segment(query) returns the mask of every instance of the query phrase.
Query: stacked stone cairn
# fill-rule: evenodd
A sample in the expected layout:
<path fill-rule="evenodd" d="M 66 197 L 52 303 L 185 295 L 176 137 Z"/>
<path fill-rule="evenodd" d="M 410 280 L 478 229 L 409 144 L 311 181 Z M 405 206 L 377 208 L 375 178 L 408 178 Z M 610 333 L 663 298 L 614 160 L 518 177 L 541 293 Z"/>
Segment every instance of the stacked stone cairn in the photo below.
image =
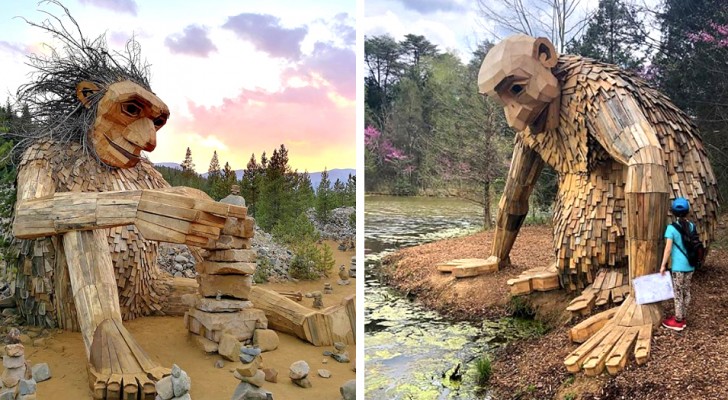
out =
<path fill-rule="evenodd" d="M 347 345 L 342 342 L 334 342 L 334 351 L 324 351 L 323 354 L 325 356 L 330 356 L 336 361 L 340 363 L 349 363 L 350 361 L 349 355 L 347 349 L 346 351 Z"/>
<path fill-rule="evenodd" d="M 331 285 L 331 283 L 327 282 L 328 283 L 324 283 L 324 288 L 323 290 L 324 294 L 331 294 L 333 293 L 333 289 Z"/>
<path fill-rule="evenodd" d="M 231 400 L 250 400 L 254 399 L 269 400 L 273 398 L 271 393 L 261 388 L 269 376 L 261 369 L 262 361 L 261 350 L 257 348 L 243 347 L 240 350 L 239 356 L 242 366 L 237 368 L 233 375 L 237 379 L 242 382 L 238 384 Z"/>
<path fill-rule="evenodd" d="M 192 400 L 189 391 L 191 388 L 191 380 L 185 371 L 175 364 L 173 364 L 171 371 L 171 375 L 165 377 L 158 381 L 155 386 L 157 391 L 157 395 L 156 400 Z"/>
<path fill-rule="evenodd" d="M 240 218 L 226 218 L 225 225 L 218 239 L 210 241 L 202 255 L 204 261 L 197 264 L 198 274 L 199 292 L 189 303 L 191 307 L 185 315 L 185 325 L 190 332 L 200 336 L 198 339 L 208 352 L 220 352 L 221 342 L 225 334 L 229 337 L 227 360 L 233 360 L 240 346 L 239 342 L 252 340 L 254 329 L 267 329 L 267 320 L 263 311 L 255 308 L 248 298 L 253 282 L 253 274 L 256 268 L 256 253 L 251 248 L 251 239 L 254 234 L 255 221 L 252 217 Z M 245 206 L 245 200 L 237 194 L 239 188 L 234 186 L 232 194 L 220 201 L 224 203 Z M 233 342 L 238 343 L 236 347 Z"/>
<path fill-rule="evenodd" d="M 339 268 L 339 272 L 338 274 L 340 279 L 337 282 L 338 285 L 349 285 L 350 283 L 349 277 L 349 273 L 346 268 L 346 266 L 342 264 Z"/>
<path fill-rule="evenodd" d="M 25 360 L 24 353 L 24 346 L 20 342 L 20 331 L 16 328 L 12 328 L 8 334 L 8 340 L 9 344 L 5 346 L 5 354 L 3 357 L 3 364 L 4 370 L 0 378 L 0 400 L 36 400 L 36 383 L 35 376 L 40 381 L 46 380 L 50 378 L 50 373 L 47 364 L 38 364 L 31 370 L 29 362 Z"/>
<path fill-rule="evenodd" d="M 322 309 L 324 308 L 323 301 L 323 297 L 321 292 L 319 291 L 312 291 L 314 292 L 306 293 L 305 297 L 309 298 L 313 298 L 313 300 L 312 307 L 316 309 Z"/>
<path fill-rule="evenodd" d="M 310 369 L 308 364 L 304 360 L 300 360 L 291 364 L 290 368 L 289 376 L 293 383 L 303 388 L 309 388 L 313 386 L 310 381 L 307 377 L 309 373 Z"/>

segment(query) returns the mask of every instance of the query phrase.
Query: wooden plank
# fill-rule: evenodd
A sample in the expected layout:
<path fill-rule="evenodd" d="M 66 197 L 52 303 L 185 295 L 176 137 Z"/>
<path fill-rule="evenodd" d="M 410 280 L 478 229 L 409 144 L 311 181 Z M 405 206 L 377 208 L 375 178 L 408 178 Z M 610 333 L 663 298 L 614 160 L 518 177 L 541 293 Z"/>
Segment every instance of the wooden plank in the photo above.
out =
<path fill-rule="evenodd" d="M 582 368 L 583 368 L 585 375 L 592 377 L 601 374 L 605 368 L 605 362 L 608 355 L 624 333 L 626 329 L 625 327 L 617 326 L 612 326 L 607 335 L 590 353 L 583 362 Z"/>
<path fill-rule="evenodd" d="M 638 365 L 642 365 L 646 363 L 647 359 L 649 358 L 651 342 L 652 332 L 652 325 L 644 325 L 639 327 L 639 331 L 638 333 L 634 351 L 635 359 Z"/>
<path fill-rule="evenodd" d="M 625 366 L 631 349 L 636 340 L 639 329 L 638 327 L 628 327 L 616 346 L 612 350 L 607 357 L 605 364 L 607 370 L 609 374 L 614 376 L 623 370 Z"/>

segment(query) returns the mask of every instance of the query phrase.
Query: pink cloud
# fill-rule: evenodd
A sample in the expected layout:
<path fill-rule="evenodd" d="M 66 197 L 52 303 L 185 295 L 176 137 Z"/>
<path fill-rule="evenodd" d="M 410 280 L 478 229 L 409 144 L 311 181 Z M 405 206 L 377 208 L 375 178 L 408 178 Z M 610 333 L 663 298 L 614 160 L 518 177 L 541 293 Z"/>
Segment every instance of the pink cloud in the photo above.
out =
<path fill-rule="evenodd" d="M 204 135 L 213 134 L 224 142 L 229 147 L 246 154 L 268 152 L 282 144 L 290 149 L 291 159 L 298 158 L 322 157 L 331 153 L 331 149 L 355 149 L 355 106 L 341 107 L 332 102 L 324 90 L 311 87 L 299 87 L 272 93 L 261 90 L 243 90 L 237 98 L 225 99 L 221 106 L 207 107 L 188 101 L 189 116 L 170 119 L 170 123 L 177 129 L 191 130 Z M 322 165 L 326 165 L 326 160 L 321 159 Z"/>
<path fill-rule="evenodd" d="M 282 27 L 280 23 L 280 18 L 266 14 L 243 13 L 238 15 L 229 17 L 223 28 L 230 29 L 241 39 L 251 42 L 257 49 L 265 52 L 274 57 L 279 57 L 294 60 L 298 59 L 301 55 L 300 48 L 300 44 L 308 32 L 308 28 L 305 26 L 291 29 Z"/>
<path fill-rule="evenodd" d="M 315 43 L 313 53 L 305 58 L 300 66 L 298 66 L 294 69 L 306 73 L 318 73 L 324 79 L 332 85 L 340 95 L 348 99 L 354 100 L 356 93 L 356 74 L 355 70 L 356 66 L 355 54 L 352 49 L 342 48 L 336 47 L 326 43 L 319 42 Z"/>

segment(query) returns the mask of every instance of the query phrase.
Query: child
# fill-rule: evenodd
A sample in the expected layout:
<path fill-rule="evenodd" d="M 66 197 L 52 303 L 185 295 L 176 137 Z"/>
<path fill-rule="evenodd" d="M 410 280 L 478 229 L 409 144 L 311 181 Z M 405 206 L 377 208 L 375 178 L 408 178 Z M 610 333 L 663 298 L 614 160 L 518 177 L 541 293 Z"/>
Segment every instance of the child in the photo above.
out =
<path fill-rule="evenodd" d="M 686 326 L 685 320 L 691 297 L 690 292 L 690 284 L 694 269 L 688 261 L 686 248 L 679 231 L 671 223 L 667 228 L 665 233 L 666 243 L 661 266 L 660 272 L 663 276 L 666 270 L 668 259 L 672 259 L 671 266 L 674 290 L 675 315 L 665 319 L 662 323 L 663 327 L 681 332 Z M 685 218 L 689 210 L 689 203 L 686 198 L 679 197 L 672 202 L 671 211 L 684 232 L 690 232 L 694 227 L 692 222 L 690 222 Z"/>

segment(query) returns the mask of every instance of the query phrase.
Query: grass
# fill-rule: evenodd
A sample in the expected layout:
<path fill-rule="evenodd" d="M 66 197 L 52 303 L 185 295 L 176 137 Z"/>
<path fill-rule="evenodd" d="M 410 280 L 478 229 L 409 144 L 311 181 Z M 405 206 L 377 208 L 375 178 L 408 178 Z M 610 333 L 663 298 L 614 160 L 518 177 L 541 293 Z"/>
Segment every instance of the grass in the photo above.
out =
<path fill-rule="evenodd" d="M 492 369 L 491 360 L 489 356 L 485 355 L 475 360 L 476 377 L 478 385 L 483 386 L 489 381 L 492 375 Z"/>
<path fill-rule="evenodd" d="M 576 398 L 576 394 L 572 393 L 569 393 L 564 395 L 564 400 L 575 400 Z"/>

